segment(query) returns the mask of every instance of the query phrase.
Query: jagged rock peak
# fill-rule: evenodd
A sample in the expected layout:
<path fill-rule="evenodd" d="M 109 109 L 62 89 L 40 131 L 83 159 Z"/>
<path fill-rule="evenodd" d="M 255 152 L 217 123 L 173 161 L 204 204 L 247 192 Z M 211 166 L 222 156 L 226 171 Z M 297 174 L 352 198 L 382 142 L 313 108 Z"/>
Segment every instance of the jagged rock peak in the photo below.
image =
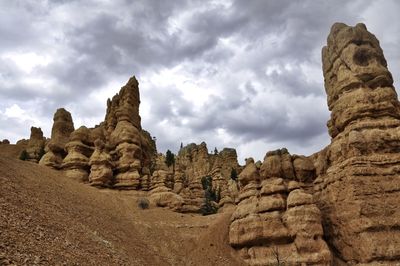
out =
<path fill-rule="evenodd" d="M 139 84 L 134 75 L 129 80 L 126 85 L 122 87 L 120 91 L 110 100 L 109 98 L 107 101 L 107 109 L 105 119 L 106 127 L 107 131 L 111 131 L 115 128 L 117 123 L 123 121 L 127 121 L 133 124 L 136 128 L 140 130 L 141 128 L 139 112 L 140 97 L 139 90 Z"/>

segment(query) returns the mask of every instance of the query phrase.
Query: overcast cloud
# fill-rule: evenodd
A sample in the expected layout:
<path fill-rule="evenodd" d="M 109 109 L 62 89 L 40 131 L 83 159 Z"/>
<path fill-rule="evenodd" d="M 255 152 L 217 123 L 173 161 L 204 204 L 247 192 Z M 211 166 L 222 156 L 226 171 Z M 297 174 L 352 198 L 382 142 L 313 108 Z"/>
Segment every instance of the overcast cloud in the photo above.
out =
<path fill-rule="evenodd" d="M 0 139 L 6 138 L 14 142 L 22 138 L 29 138 L 30 126 L 41 126 L 46 136 L 50 136 L 53 114 L 57 108 L 64 107 L 72 113 L 76 128 L 82 125 L 93 126 L 104 119 L 107 98 L 116 94 L 133 74 L 140 82 L 142 126 L 157 138 L 158 151 L 165 152 L 167 148 L 177 152 L 181 143 L 206 141 L 210 151 L 215 148 L 232 147 L 237 149 L 241 165 L 246 157 L 262 158 L 268 150 L 286 147 L 293 153 L 310 155 L 330 143 L 326 125 L 329 115 L 324 88 L 320 53 L 333 22 L 342 22 L 352 25 L 362 21 L 379 39 L 395 81 L 399 85 L 400 71 L 400 19 L 400 1 L 391 0 L 326 1 L 218 0 L 212 1 L 182 0 L 176 1 L 154 0 L 131 1 L 127 0 L 0 0 Z"/>

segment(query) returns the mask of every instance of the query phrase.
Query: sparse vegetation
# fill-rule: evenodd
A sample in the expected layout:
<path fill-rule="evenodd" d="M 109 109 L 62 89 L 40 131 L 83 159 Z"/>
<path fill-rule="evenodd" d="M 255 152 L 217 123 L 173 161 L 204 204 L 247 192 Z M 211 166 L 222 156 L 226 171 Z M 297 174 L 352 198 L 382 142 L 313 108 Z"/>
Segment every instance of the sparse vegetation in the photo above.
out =
<path fill-rule="evenodd" d="M 143 210 L 146 209 L 148 209 L 150 204 L 149 200 L 146 198 L 139 198 L 138 201 L 138 207 Z"/>
<path fill-rule="evenodd" d="M 221 195 L 220 187 L 217 192 L 213 187 L 212 184 L 212 177 L 210 176 L 206 176 L 201 179 L 201 181 L 204 192 L 205 199 L 203 205 L 202 205 L 200 210 L 203 215 L 207 215 L 216 213 L 218 210 L 217 204 L 220 200 L 220 193 Z"/>
<path fill-rule="evenodd" d="M 174 166 L 175 164 L 175 155 L 169 150 L 167 150 L 166 155 L 166 157 L 165 162 L 168 167 L 172 166 L 170 165 Z"/>
<path fill-rule="evenodd" d="M 214 151 L 214 155 L 217 155 L 218 153 L 218 151 L 216 147 L 215 147 Z"/>
<path fill-rule="evenodd" d="M 23 150 L 20 155 L 19 158 L 21 160 L 25 161 L 29 159 L 29 155 L 26 150 Z"/>

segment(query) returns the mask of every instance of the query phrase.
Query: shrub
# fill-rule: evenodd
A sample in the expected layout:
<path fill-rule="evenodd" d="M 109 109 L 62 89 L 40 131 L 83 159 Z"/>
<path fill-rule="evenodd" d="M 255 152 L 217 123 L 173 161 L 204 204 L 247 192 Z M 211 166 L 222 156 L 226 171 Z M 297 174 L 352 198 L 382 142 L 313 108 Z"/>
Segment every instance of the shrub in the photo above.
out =
<path fill-rule="evenodd" d="M 203 215 L 207 215 L 216 213 L 218 211 L 218 207 L 216 206 L 220 199 L 220 194 L 221 192 L 219 188 L 217 192 L 213 187 L 212 184 L 212 177 L 210 176 L 206 176 L 201 179 L 202 186 L 204 191 L 205 200 L 200 209 L 200 211 Z"/>
<path fill-rule="evenodd" d="M 19 158 L 21 160 L 25 161 L 29 159 L 29 156 L 26 150 L 23 150 L 20 155 Z"/>
<path fill-rule="evenodd" d="M 175 161 L 174 154 L 169 150 L 167 150 L 166 155 L 166 157 L 165 162 L 168 167 L 169 167 L 175 163 Z"/>
<path fill-rule="evenodd" d="M 207 215 L 213 214 L 217 213 L 218 209 L 218 207 L 213 204 L 213 203 L 210 199 L 206 198 L 205 199 L 203 205 L 201 206 L 200 211 L 204 216 Z"/>
<path fill-rule="evenodd" d="M 143 210 L 146 209 L 148 209 L 150 204 L 149 200 L 146 198 L 139 198 L 138 201 L 138 207 Z"/>

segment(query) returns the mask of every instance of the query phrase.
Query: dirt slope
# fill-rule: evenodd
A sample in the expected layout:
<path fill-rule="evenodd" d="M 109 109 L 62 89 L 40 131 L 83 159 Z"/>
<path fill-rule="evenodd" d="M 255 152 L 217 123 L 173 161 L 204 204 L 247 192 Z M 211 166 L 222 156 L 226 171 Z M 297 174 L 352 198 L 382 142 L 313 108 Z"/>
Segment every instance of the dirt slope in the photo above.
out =
<path fill-rule="evenodd" d="M 16 147 L 12 145 L 0 145 L 0 266 L 12 263 L 19 265 L 238 265 L 242 264 L 234 255 L 227 242 L 228 225 L 230 213 L 205 216 L 175 213 L 165 209 L 157 208 L 142 210 L 137 207 L 137 198 L 146 197 L 146 192 L 129 191 L 101 190 L 68 179 L 60 172 L 36 164 L 15 159 Z"/>

